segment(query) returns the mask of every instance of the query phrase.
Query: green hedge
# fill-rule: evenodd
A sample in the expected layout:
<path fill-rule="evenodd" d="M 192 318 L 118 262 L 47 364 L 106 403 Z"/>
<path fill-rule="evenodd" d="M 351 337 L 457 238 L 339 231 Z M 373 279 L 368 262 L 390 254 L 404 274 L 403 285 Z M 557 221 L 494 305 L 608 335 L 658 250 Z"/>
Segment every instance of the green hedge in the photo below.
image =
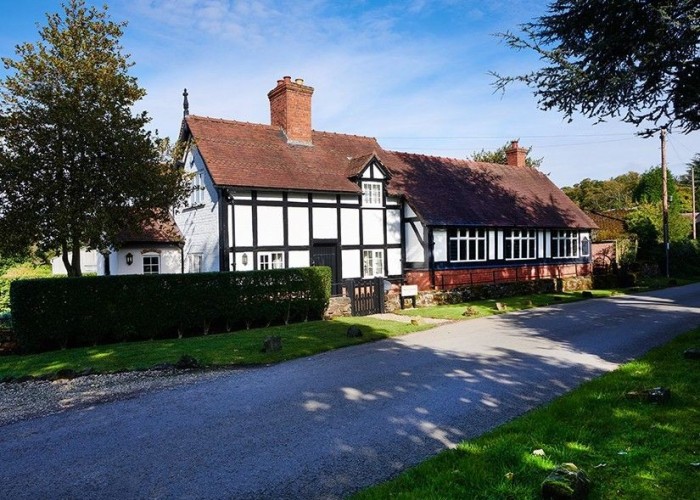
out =
<path fill-rule="evenodd" d="M 17 280 L 11 284 L 11 304 L 14 329 L 23 352 L 38 352 L 62 348 L 202 334 L 210 332 L 302 321 L 321 318 L 330 296 L 331 273 L 328 267 L 314 267 L 250 272 L 64 278 L 60 280 L 51 279 Z"/>
<path fill-rule="evenodd" d="M 6 311 L 10 309 L 10 285 L 11 281 L 7 279 L 0 278 L 0 312 Z"/>

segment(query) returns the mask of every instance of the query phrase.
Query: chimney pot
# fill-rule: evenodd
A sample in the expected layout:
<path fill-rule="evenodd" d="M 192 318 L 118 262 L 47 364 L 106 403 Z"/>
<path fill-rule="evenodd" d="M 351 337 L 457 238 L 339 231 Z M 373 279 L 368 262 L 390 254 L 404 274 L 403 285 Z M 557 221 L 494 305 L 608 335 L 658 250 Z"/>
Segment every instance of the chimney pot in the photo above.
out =
<path fill-rule="evenodd" d="M 512 166 L 519 167 L 523 167 L 527 166 L 526 159 L 528 150 L 525 148 L 519 146 L 519 140 L 512 140 L 510 146 L 506 151 L 507 162 L 506 160 L 507 165 Z"/>
<path fill-rule="evenodd" d="M 270 102 L 271 125 L 282 129 L 286 135 L 288 143 L 306 145 L 312 145 L 311 108 L 311 100 L 314 89 L 303 84 L 304 80 L 298 77 L 293 83 L 290 76 L 284 76 L 282 80 L 278 80 L 278 85 L 267 94 Z"/>

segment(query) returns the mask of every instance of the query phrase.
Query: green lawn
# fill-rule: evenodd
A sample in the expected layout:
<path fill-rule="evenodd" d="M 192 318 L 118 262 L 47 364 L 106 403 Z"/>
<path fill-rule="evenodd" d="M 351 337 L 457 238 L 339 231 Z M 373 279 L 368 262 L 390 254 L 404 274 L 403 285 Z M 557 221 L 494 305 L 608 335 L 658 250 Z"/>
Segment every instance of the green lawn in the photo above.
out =
<path fill-rule="evenodd" d="M 555 304 L 575 301 L 583 299 L 581 292 L 562 292 L 560 293 L 548 293 L 510 297 L 506 298 L 475 301 L 450 305 L 445 305 L 407 309 L 400 312 L 405 315 L 455 320 L 480 317 L 507 312 Z M 593 297 L 608 297 L 618 292 L 611 290 L 592 290 Z M 506 305 L 506 311 L 499 311 L 495 305 L 499 302 Z"/>
<path fill-rule="evenodd" d="M 588 383 L 542 408 L 535 410 L 476 439 L 461 443 L 456 449 L 447 451 L 408 471 L 392 481 L 367 490 L 357 495 L 357 499 L 382 499 L 386 498 L 427 499 L 467 498 L 472 499 L 540 499 L 540 483 L 557 464 L 571 461 L 584 470 L 592 480 L 591 499 L 626 499 L 697 498 L 700 485 L 700 361 L 683 359 L 682 353 L 687 347 L 700 346 L 700 328 L 650 352 L 642 358 Z M 627 392 L 658 386 L 669 387 L 673 393 L 667 405 L 648 404 L 624 398 Z M 544 450 L 545 456 L 533 456 L 533 450 Z"/>
<path fill-rule="evenodd" d="M 336 319 L 332 321 L 319 321 L 283 326 L 264 328 L 198 337 L 114 344 L 87 348 L 79 348 L 28 355 L 0 356 L 0 378 L 50 375 L 62 369 L 80 371 L 91 368 L 98 372 L 107 372 L 142 369 L 163 363 L 175 363 L 184 353 L 193 356 L 202 364 L 210 367 L 236 365 L 261 365 L 302 357 L 329 350 L 430 328 L 430 325 L 415 325 L 357 317 Z M 264 338 L 275 334 L 282 338 L 282 350 L 274 353 L 261 353 Z M 345 333 L 350 325 L 359 325 L 363 333 L 362 338 L 348 338 Z"/>

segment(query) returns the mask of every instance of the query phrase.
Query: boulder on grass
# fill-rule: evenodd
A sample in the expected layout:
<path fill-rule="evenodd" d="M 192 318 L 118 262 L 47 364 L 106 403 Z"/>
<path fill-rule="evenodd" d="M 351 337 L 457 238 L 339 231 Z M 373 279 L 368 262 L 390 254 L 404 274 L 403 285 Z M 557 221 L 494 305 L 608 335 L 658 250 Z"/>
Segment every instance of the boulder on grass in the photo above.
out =
<path fill-rule="evenodd" d="M 669 388 L 659 387 L 638 391 L 631 391 L 625 394 L 627 399 L 637 400 L 648 403 L 664 404 L 670 400 L 671 392 Z"/>
<path fill-rule="evenodd" d="M 266 353 L 271 352 L 276 352 L 282 350 L 282 340 L 280 336 L 268 336 L 264 341 L 262 351 Z"/>
<path fill-rule="evenodd" d="M 591 291 L 582 291 L 581 294 L 582 298 L 593 298 L 593 295 Z"/>
<path fill-rule="evenodd" d="M 346 334 L 348 338 L 356 338 L 364 336 L 361 330 L 358 326 L 354 325 L 352 325 L 347 329 Z"/>
<path fill-rule="evenodd" d="M 590 481 L 585 472 L 572 463 L 563 463 L 555 468 L 547 477 L 543 482 L 541 487 L 542 499 L 549 500 L 582 499 L 586 499 L 590 488 Z"/>
<path fill-rule="evenodd" d="M 700 348 L 689 348 L 684 351 L 683 355 L 685 359 L 700 359 Z"/>
<path fill-rule="evenodd" d="M 175 364 L 175 368 L 182 369 L 196 369 L 201 368 L 201 365 L 197 359 L 190 355 L 184 354 L 179 359 Z"/>

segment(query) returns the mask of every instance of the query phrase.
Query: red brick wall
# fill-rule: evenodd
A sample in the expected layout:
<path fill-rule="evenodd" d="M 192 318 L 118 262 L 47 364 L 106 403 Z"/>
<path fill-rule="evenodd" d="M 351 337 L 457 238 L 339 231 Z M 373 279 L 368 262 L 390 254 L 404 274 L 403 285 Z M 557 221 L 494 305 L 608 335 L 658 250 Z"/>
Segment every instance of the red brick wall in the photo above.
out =
<path fill-rule="evenodd" d="M 314 89 L 302 83 L 292 82 L 290 77 L 284 77 L 268 95 L 270 101 L 271 125 L 281 127 L 285 132 L 290 142 L 312 143 L 311 109 L 311 100 Z"/>
<path fill-rule="evenodd" d="M 575 276 L 587 276 L 591 274 L 591 268 L 589 264 L 568 264 L 562 265 L 549 264 L 545 265 L 538 265 L 465 270 L 434 270 L 435 280 L 435 288 L 448 290 L 455 287 L 482 284 L 540 279 L 563 278 Z M 418 285 L 420 291 L 432 289 L 429 270 L 409 270 L 404 273 L 405 283 Z"/>

